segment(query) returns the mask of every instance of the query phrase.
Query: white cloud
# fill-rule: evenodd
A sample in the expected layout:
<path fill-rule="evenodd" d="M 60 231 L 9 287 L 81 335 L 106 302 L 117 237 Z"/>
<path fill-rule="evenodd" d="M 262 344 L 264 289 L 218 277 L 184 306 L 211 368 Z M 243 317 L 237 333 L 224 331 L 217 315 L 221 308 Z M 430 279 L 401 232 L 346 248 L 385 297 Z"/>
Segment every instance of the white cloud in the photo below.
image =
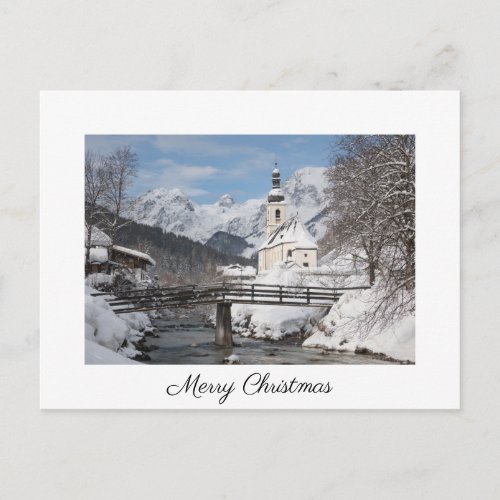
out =
<path fill-rule="evenodd" d="M 182 187 L 181 185 L 180 189 L 182 189 L 188 196 L 193 197 L 201 196 L 205 195 L 210 194 L 210 192 L 206 190 L 200 188 L 190 187 Z"/>
<path fill-rule="evenodd" d="M 163 158 L 155 161 L 146 166 L 142 171 L 134 186 L 134 190 L 138 193 L 156 187 L 161 186 L 169 188 L 178 188 L 184 191 L 188 195 L 193 197 L 205 195 L 210 192 L 199 186 L 199 182 L 212 178 L 221 172 L 218 168 L 210 165 L 193 165 L 180 163 L 168 158 Z"/>
<path fill-rule="evenodd" d="M 170 176 L 174 175 L 177 178 L 195 180 L 208 178 L 213 176 L 219 172 L 217 168 L 209 165 L 201 166 L 177 163 L 173 160 L 167 158 L 163 158 L 155 161 L 153 164 L 165 168 L 164 173 Z"/>
<path fill-rule="evenodd" d="M 181 175 L 187 179 L 199 179 L 211 177 L 220 171 L 216 168 L 211 166 L 184 166 L 186 167 L 181 167 L 182 169 Z"/>
<path fill-rule="evenodd" d="M 191 136 L 181 135 L 168 135 L 163 136 L 152 136 L 150 144 L 162 153 L 187 153 L 191 155 L 225 157 L 231 156 L 236 157 L 244 157 L 259 163 L 264 159 L 267 161 L 274 154 L 261 147 L 247 146 L 239 144 L 229 144 L 221 142 L 217 137 L 195 135 Z"/>

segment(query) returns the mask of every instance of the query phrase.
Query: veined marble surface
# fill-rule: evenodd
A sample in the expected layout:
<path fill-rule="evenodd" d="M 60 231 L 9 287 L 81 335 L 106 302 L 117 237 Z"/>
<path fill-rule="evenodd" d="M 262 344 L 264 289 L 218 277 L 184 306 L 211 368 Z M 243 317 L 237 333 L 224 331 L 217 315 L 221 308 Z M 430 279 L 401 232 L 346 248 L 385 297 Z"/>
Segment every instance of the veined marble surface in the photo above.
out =
<path fill-rule="evenodd" d="M 498 498 L 500 454 L 500 332 L 497 314 L 500 282 L 500 84 L 500 4 L 496 1 L 279 1 L 54 1 L 37 2 L 3 0 L 0 4 L 0 96 L 2 107 L 0 161 L 0 482 L 3 498 L 326 498 Z M 38 408 L 38 117 L 38 91 L 47 89 L 458 89 L 462 91 L 462 410 L 458 412 L 136 412 L 41 412 Z"/>

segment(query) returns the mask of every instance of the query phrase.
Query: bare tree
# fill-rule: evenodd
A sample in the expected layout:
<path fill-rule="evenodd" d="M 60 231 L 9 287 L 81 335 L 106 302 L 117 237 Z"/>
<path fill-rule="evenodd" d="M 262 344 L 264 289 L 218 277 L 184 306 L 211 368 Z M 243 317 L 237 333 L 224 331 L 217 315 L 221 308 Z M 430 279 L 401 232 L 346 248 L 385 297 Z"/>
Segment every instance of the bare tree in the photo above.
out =
<path fill-rule="evenodd" d="M 132 179 L 137 176 L 138 155 L 134 153 L 129 145 L 125 145 L 117 148 L 111 153 L 105 157 L 105 168 L 107 180 L 107 187 L 104 198 L 104 202 L 108 213 L 106 214 L 105 221 L 107 232 L 111 240 L 111 246 L 115 244 L 120 229 L 131 221 L 123 219 L 131 208 L 132 204 L 131 200 L 128 196 L 128 189 L 132 183 Z"/>
<path fill-rule="evenodd" d="M 379 208 L 380 200 L 383 196 L 383 188 L 380 182 L 379 171 L 376 167 L 378 159 L 375 136 L 349 136 L 341 141 L 340 146 L 343 154 L 334 158 L 331 168 L 327 171 L 328 186 L 325 191 L 329 199 L 329 208 L 337 249 L 352 255 L 356 260 L 366 261 L 370 284 L 374 283 L 376 270 L 378 269 L 382 250 L 385 244 L 386 236 L 383 225 L 379 216 Z"/>
<path fill-rule="evenodd" d="M 85 217 L 86 239 L 85 243 L 86 255 L 85 263 L 88 264 L 90 251 L 92 243 L 92 235 L 93 229 L 97 222 L 99 217 L 102 213 L 101 206 L 104 200 L 108 184 L 108 178 L 103 157 L 88 149 L 85 153 Z"/>
<path fill-rule="evenodd" d="M 384 318 L 394 318 L 399 312 L 411 310 L 414 305 L 415 265 L 415 137 L 407 135 L 385 136 L 348 136 L 340 141 L 340 149 L 336 150 L 327 174 L 328 185 L 325 192 L 329 198 L 329 210 L 335 245 L 340 252 L 352 254 L 357 260 L 366 261 L 370 284 L 374 285 L 377 274 L 380 278 L 378 286 L 380 299 L 368 316 L 370 321 L 378 321 Z"/>
<path fill-rule="evenodd" d="M 415 270 L 415 136 L 399 135 L 397 136 L 382 136 L 379 156 L 381 162 L 385 165 L 384 172 L 384 194 L 380 204 L 380 208 L 386 233 L 386 237 L 393 251 L 393 257 L 387 270 L 393 274 L 391 278 L 404 282 L 404 286 L 408 289 L 414 288 Z"/>

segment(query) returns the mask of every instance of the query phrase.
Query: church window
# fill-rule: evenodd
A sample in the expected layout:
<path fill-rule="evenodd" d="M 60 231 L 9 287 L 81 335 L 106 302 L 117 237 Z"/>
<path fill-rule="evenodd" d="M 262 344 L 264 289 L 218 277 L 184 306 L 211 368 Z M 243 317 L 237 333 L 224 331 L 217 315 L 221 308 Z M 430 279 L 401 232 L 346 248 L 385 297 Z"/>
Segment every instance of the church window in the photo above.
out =
<path fill-rule="evenodd" d="M 290 248 L 287 253 L 288 258 L 289 257 L 292 257 L 292 251 Z"/>
<path fill-rule="evenodd" d="M 309 266 L 308 262 L 304 262 L 303 265 L 305 267 L 309 267 Z"/>
<path fill-rule="evenodd" d="M 280 221 L 281 216 L 280 211 L 279 209 L 276 209 L 275 214 L 276 221 Z"/>

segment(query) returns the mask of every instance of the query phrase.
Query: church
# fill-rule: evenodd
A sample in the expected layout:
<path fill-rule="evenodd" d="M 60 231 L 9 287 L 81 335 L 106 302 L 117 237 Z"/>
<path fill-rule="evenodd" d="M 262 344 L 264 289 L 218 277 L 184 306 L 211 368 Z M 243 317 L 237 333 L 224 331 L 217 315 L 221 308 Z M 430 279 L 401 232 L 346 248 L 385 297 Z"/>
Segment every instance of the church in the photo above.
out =
<path fill-rule="evenodd" d="M 276 163 L 272 175 L 272 188 L 268 195 L 266 229 L 267 239 L 258 251 L 258 272 L 263 273 L 273 268 L 276 263 L 283 263 L 298 266 L 302 268 L 317 267 L 317 243 L 297 215 L 287 218 L 287 205 L 283 191 L 280 185 L 280 173 Z"/>

